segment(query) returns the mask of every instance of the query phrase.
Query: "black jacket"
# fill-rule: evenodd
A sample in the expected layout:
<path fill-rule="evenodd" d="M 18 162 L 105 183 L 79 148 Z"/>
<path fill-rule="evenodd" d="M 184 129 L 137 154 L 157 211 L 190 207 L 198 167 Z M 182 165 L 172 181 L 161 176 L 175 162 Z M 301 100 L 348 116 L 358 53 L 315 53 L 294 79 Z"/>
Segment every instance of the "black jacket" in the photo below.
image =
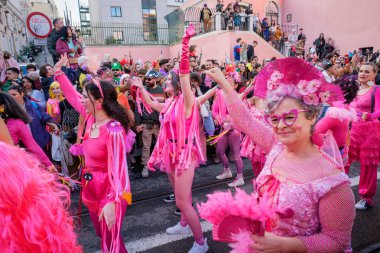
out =
<path fill-rule="evenodd" d="M 54 64 L 59 61 L 60 56 L 57 54 L 56 49 L 56 43 L 58 39 L 60 39 L 61 36 L 60 31 L 53 29 L 47 40 L 47 44 L 48 50 L 52 56 Z"/>
<path fill-rule="evenodd" d="M 247 50 L 247 57 L 248 61 L 251 61 L 252 57 L 255 55 L 254 50 L 254 49 L 253 45 L 248 45 Z"/>
<path fill-rule="evenodd" d="M 204 13 L 203 15 L 204 8 L 201 9 L 200 21 L 202 22 L 203 20 Z M 209 12 L 210 20 L 212 16 L 212 13 L 210 9 L 208 7 L 207 9 Z"/>

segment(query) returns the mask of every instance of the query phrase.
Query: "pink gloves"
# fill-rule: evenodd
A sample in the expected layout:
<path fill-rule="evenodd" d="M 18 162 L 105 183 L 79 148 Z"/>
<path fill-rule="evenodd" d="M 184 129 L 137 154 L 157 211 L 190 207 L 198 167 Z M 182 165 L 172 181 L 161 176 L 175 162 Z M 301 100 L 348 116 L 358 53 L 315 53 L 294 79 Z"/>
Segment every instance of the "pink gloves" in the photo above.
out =
<path fill-rule="evenodd" d="M 195 35 L 195 29 L 193 25 L 190 25 L 186 30 L 186 32 L 182 39 L 182 47 L 181 60 L 179 66 L 179 72 L 182 74 L 186 74 L 190 73 L 189 51 L 189 45 L 191 37 Z"/>

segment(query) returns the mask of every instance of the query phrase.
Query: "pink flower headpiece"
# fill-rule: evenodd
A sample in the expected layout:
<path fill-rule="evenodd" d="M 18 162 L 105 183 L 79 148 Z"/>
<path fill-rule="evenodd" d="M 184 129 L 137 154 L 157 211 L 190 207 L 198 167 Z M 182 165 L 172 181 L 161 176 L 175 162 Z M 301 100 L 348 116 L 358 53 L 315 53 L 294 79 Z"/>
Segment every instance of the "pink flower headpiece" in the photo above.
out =
<path fill-rule="evenodd" d="M 318 105 L 324 103 L 330 103 L 344 100 L 343 94 L 339 86 L 327 82 L 321 72 L 312 65 L 302 59 L 294 58 L 284 58 L 272 62 L 262 69 L 256 78 L 255 95 L 261 98 L 270 98 L 275 101 L 286 95 L 290 95 L 294 97 L 301 98 L 306 105 Z"/>
<path fill-rule="evenodd" d="M 228 77 L 233 78 L 236 83 L 240 83 L 242 82 L 240 73 L 238 73 L 238 72 L 234 70 L 234 71 L 227 73 L 226 75 L 227 79 Z"/>

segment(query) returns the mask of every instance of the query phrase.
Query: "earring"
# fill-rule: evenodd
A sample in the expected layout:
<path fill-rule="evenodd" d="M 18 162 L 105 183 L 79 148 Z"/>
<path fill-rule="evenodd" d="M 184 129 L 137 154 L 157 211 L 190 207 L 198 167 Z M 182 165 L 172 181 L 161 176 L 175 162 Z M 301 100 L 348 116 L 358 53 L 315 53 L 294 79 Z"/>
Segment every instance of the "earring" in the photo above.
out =
<path fill-rule="evenodd" d="M 96 107 L 97 110 L 101 110 L 102 109 L 102 105 L 101 104 L 97 104 Z"/>

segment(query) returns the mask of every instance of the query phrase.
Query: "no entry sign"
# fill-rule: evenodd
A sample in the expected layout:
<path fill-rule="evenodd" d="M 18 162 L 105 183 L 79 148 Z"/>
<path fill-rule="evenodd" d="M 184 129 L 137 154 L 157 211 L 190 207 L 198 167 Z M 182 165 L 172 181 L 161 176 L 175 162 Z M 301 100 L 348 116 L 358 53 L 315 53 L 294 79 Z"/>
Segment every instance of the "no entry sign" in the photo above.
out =
<path fill-rule="evenodd" d="M 52 30 L 52 24 L 49 18 L 44 14 L 40 12 L 33 12 L 28 15 L 27 20 L 27 27 L 30 33 L 35 37 L 39 39 L 43 39 L 48 37 Z"/>

